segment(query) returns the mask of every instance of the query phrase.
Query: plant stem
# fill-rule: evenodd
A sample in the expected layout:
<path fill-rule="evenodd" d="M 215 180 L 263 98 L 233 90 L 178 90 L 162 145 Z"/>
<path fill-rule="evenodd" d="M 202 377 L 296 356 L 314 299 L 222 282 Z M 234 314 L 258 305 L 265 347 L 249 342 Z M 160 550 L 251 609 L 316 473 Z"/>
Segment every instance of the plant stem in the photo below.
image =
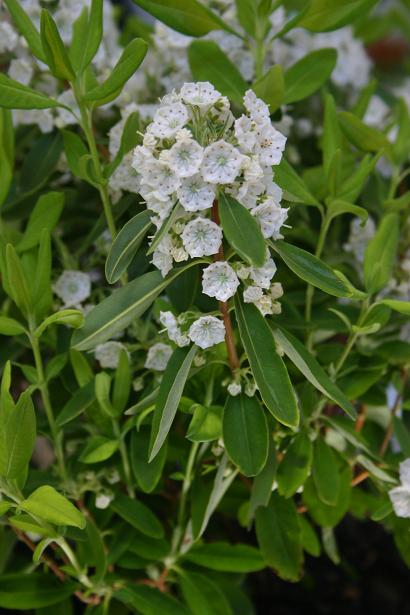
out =
<path fill-rule="evenodd" d="M 322 221 L 317 245 L 315 253 L 315 256 L 319 258 L 322 253 L 325 241 L 329 228 L 330 223 L 330 219 L 326 215 L 322 217 Z M 305 319 L 308 324 L 311 322 L 313 300 L 315 289 L 311 284 L 308 284 L 306 291 L 305 316 Z M 308 350 L 312 351 L 312 341 L 313 335 L 312 331 L 309 331 L 307 337 L 306 342 Z"/>
<path fill-rule="evenodd" d="M 175 558 L 177 554 L 184 536 L 185 522 L 185 516 L 188 492 L 192 483 L 194 463 L 200 443 L 198 442 L 194 442 L 191 447 L 188 459 L 180 497 L 180 501 L 177 519 L 177 524 L 174 531 L 172 541 L 171 558 Z"/>
<path fill-rule="evenodd" d="M 124 440 L 117 420 L 115 419 L 112 420 L 114 432 L 119 441 L 119 449 L 126 482 L 127 490 L 130 497 L 135 498 L 135 492 L 134 487 L 132 483 L 132 476 L 126 448 Z"/>
<path fill-rule="evenodd" d="M 107 182 L 103 175 L 103 172 L 92 126 L 92 114 L 86 106 L 81 100 L 81 97 L 75 88 L 75 94 L 80 111 L 81 117 L 81 126 L 84 132 L 93 162 L 94 168 L 98 183 L 98 188 L 103 206 L 105 216 L 108 228 L 113 239 L 115 238 L 117 233 L 114 218 L 112 212 L 111 204 L 107 186 Z"/>
<path fill-rule="evenodd" d="M 67 483 L 68 477 L 65 462 L 61 434 L 56 424 L 50 398 L 47 382 L 45 378 L 44 368 L 38 339 L 33 333 L 32 327 L 30 327 L 30 335 L 29 337 L 33 353 L 37 374 L 38 384 L 42 399 L 44 408 L 46 413 L 55 450 L 59 471 L 63 481 Z"/>
<path fill-rule="evenodd" d="M 237 353 L 234 339 L 232 323 L 229 312 L 229 307 L 227 302 L 219 302 L 219 307 L 223 320 L 225 328 L 225 339 L 230 367 L 233 375 L 235 375 L 236 370 L 239 369 L 240 365 L 239 359 Z M 220 225 L 219 210 L 218 201 L 215 200 L 212 207 L 212 219 L 216 224 Z M 222 243 L 219 251 L 214 257 L 214 262 L 224 261 L 224 253 L 223 246 Z"/>

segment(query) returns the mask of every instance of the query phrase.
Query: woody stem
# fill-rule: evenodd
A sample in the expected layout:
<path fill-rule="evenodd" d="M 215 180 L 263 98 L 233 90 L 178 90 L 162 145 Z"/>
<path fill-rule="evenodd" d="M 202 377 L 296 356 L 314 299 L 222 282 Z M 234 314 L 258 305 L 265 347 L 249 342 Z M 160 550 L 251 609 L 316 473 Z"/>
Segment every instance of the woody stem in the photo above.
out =
<path fill-rule="evenodd" d="M 240 365 L 237 353 L 234 340 L 232 323 L 229 311 L 228 303 L 220 301 L 219 303 L 219 307 L 223 320 L 225 328 L 225 341 L 227 349 L 229 364 L 233 375 Z M 212 219 L 216 224 L 220 225 L 219 210 L 218 201 L 215 200 L 212 207 Z M 224 254 L 223 245 L 221 242 L 221 246 L 218 252 L 214 257 L 214 261 L 224 261 Z"/>

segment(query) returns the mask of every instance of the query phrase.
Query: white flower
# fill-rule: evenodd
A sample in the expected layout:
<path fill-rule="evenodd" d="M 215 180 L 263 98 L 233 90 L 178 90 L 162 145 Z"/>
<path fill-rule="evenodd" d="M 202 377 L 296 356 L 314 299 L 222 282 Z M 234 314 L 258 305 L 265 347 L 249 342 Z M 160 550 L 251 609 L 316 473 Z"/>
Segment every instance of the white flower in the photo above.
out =
<path fill-rule="evenodd" d="M 183 101 L 188 104 L 198 106 L 201 108 L 206 108 L 213 105 L 221 96 L 220 92 L 218 92 L 210 82 L 200 82 L 198 83 L 185 83 L 182 87 L 180 93 Z"/>
<path fill-rule="evenodd" d="M 238 119 L 235 120 L 234 127 L 234 132 L 242 152 L 245 153 L 250 153 L 254 148 L 256 144 L 257 139 L 257 135 L 253 129 L 253 124 L 251 119 L 245 115 L 241 115 Z"/>
<path fill-rule="evenodd" d="M 223 140 L 219 140 L 206 147 L 204 154 L 202 165 L 202 175 L 205 181 L 216 184 L 228 184 L 233 182 L 240 172 L 241 167 L 243 163 L 244 157 L 234 146 Z"/>
<path fill-rule="evenodd" d="M 396 487 L 389 491 L 389 496 L 394 508 L 395 514 L 399 517 L 410 518 L 410 457 L 400 464 L 400 479 L 401 483 L 400 486 Z"/>
<path fill-rule="evenodd" d="M 172 241 L 169 235 L 166 235 L 159 243 L 156 249 L 153 253 L 153 257 L 152 262 L 161 272 L 161 273 L 164 278 L 171 269 L 172 269 L 173 259 L 171 255 L 172 245 Z"/>
<path fill-rule="evenodd" d="M 18 35 L 10 24 L 3 17 L 0 23 L 0 53 L 3 53 L 7 51 L 11 51 L 17 46 L 18 42 Z"/>
<path fill-rule="evenodd" d="M 103 343 L 96 346 L 94 353 L 95 358 L 100 364 L 103 369 L 107 368 L 114 369 L 118 367 L 120 356 L 122 351 L 128 352 L 123 344 L 119 342 L 115 341 L 110 341 Z"/>
<path fill-rule="evenodd" d="M 269 106 L 263 101 L 257 97 L 253 90 L 248 90 L 245 94 L 243 99 L 244 105 L 251 117 L 251 119 L 258 123 L 264 124 L 271 121 L 270 120 Z"/>
<path fill-rule="evenodd" d="M 243 294 L 243 298 L 245 303 L 254 303 L 258 301 L 262 298 L 263 294 L 263 291 L 261 287 L 257 286 L 251 286 L 247 287 Z"/>
<path fill-rule="evenodd" d="M 223 341 L 225 336 L 225 327 L 221 320 L 213 316 L 202 316 L 189 327 L 188 335 L 191 340 L 202 349 L 206 349 Z"/>
<path fill-rule="evenodd" d="M 187 346 L 190 342 L 188 337 L 182 333 L 175 316 L 169 311 L 161 311 L 159 320 L 162 325 L 166 328 L 168 336 L 170 340 L 175 342 L 179 347 Z"/>
<path fill-rule="evenodd" d="M 142 182 L 152 187 L 154 195 L 165 196 L 172 194 L 177 189 L 180 184 L 180 180 L 168 165 L 160 161 L 153 159 L 142 170 Z"/>
<path fill-rule="evenodd" d="M 240 383 L 235 382 L 231 382 L 228 386 L 227 389 L 228 393 L 232 396 L 236 396 L 240 394 L 242 390 L 242 387 Z"/>
<path fill-rule="evenodd" d="M 71 306 L 80 304 L 90 296 L 91 292 L 91 280 L 88 274 L 80 271 L 66 270 L 60 276 L 53 286 L 53 289 L 56 295 L 61 298 L 65 306 Z"/>
<path fill-rule="evenodd" d="M 254 283 L 262 288 L 269 289 L 271 280 L 275 274 L 277 269 L 276 265 L 272 258 L 268 257 L 263 266 L 258 268 L 253 267 L 251 268 L 250 277 Z"/>
<path fill-rule="evenodd" d="M 145 363 L 145 367 L 148 369 L 152 369 L 156 371 L 164 371 L 172 354 L 172 349 L 169 345 L 161 343 L 157 343 L 152 346 L 148 351 L 147 356 Z"/>
<path fill-rule="evenodd" d="M 258 125 L 256 131 L 257 137 L 257 141 L 254 152 L 259 154 L 260 163 L 267 166 L 270 166 L 279 164 L 282 158 L 282 154 L 285 148 L 287 138 L 272 126 L 273 125 L 269 121 L 264 124 Z"/>
<path fill-rule="evenodd" d="M 215 185 L 203 181 L 202 176 L 198 174 L 191 177 L 181 180 L 181 184 L 177 190 L 177 196 L 184 209 L 191 212 L 198 211 L 210 208 L 212 206 L 215 196 Z"/>
<path fill-rule="evenodd" d="M 218 253 L 220 247 L 222 242 L 222 230 L 217 224 L 212 221 L 205 218 L 198 217 L 187 223 L 181 236 L 185 249 L 191 257 L 199 257 L 212 255 Z"/>
<path fill-rule="evenodd" d="M 256 301 L 255 304 L 258 308 L 262 314 L 264 316 L 273 314 L 273 303 L 271 298 L 267 295 L 263 295 L 260 300 Z"/>
<path fill-rule="evenodd" d="M 254 208 L 251 212 L 254 217 L 256 217 L 261 227 L 262 233 L 265 238 L 279 239 L 281 237 L 280 232 L 281 227 L 287 218 L 288 209 L 278 206 L 270 197 L 266 201 Z"/>
<path fill-rule="evenodd" d="M 264 172 L 258 161 L 257 157 L 253 157 L 251 158 L 247 158 L 244 167 L 244 176 L 245 182 L 254 183 L 258 182 L 260 180 L 264 177 Z"/>
<path fill-rule="evenodd" d="M 182 139 L 175 143 L 168 152 L 167 161 L 168 165 L 178 177 L 183 178 L 190 177 L 196 174 L 199 170 L 203 157 L 204 150 L 194 139 Z"/>
<path fill-rule="evenodd" d="M 147 165 L 147 163 L 155 160 L 152 153 L 150 149 L 144 145 L 139 145 L 134 148 L 132 156 L 132 161 L 131 165 L 138 173 L 142 173 L 143 168 Z"/>
<path fill-rule="evenodd" d="M 283 296 L 283 288 L 281 283 L 274 283 L 270 288 L 270 294 L 273 300 L 275 300 Z"/>
<path fill-rule="evenodd" d="M 113 499 L 113 494 L 101 493 L 96 496 L 95 501 L 95 505 L 97 509 L 99 509 L 103 510 L 108 508 Z"/>
<path fill-rule="evenodd" d="M 222 261 L 220 262 L 215 262 L 203 270 L 202 286 L 204 294 L 215 298 L 220 301 L 224 302 L 234 295 L 239 285 L 239 280 L 235 272 L 227 262 Z"/>
<path fill-rule="evenodd" d="M 8 73 L 11 78 L 25 85 L 29 84 L 33 75 L 33 65 L 29 63 L 26 59 L 23 58 L 11 59 Z"/>
<path fill-rule="evenodd" d="M 153 122 L 148 127 L 147 131 L 159 138 L 169 138 L 174 136 L 188 122 L 189 116 L 187 108 L 180 102 L 176 102 L 171 104 L 167 104 L 160 107 L 155 114 Z"/>

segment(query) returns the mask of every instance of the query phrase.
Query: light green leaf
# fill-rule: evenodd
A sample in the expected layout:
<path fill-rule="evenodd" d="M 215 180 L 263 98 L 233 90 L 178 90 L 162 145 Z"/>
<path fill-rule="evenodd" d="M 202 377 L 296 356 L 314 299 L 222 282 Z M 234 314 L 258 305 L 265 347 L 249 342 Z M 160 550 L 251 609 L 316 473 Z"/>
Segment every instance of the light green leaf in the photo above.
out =
<path fill-rule="evenodd" d="M 148 44 L 143 39 L 137 38 L 131 41 L 125 48 L 119 59 L 108 78 L 100 85 L 94 88 L 85 95 L 85 100 L 95 102 L 100 105 L 109 102 L 118 96 L 125 84 L 136 71 L 142 62 L 148 50 Z"/>
<path fill-rule="evenodd" d="M 237 68 L 214 41 L 193 41 L 188 49 L 188 56 L 190 67 L 194 80 L 199 81 L 209 81 L 223 94 L 235 102 L 238 106 L 242 106 L 242 99 L 248 87 L 248 85 Z"/>
<path fill-rule="evenodd" d="M 315 557 L 319 556 L 321 551 L 321 547 L 320 542 L 316 533 L 309 521 L 307 520 L 305 515 L 301 514 L 299 516 L 299 522 L 301 530 L 301 540 L 303 548 L 308 554 Z"/>
<path fill-rule="evenodd" d="M 45 62 L 45 58 L 40 36 L 28 14 L 24 10 L 18 0 L 5 0 L 5 3 L 19 31 L 27 42 L 29 48 L 33 55 L 43 62 Z"/>
<path fill-rule="evenodd" d="M 57 101 L 45 95 L 15 81 L 5 75 L 0 73 L 0 107 L 3 107 L 11 109 L 42 109 L 62 106 Z"/>
<path fill-rule="evenodd" d="M 340 199 L 335 199 L 330 202 L 328 206 L 328 214 L 331 219 L 340 215 L 347 214 L 345 213 L 352 214 L 358 217 L 365 223 L 368 218 L 368 214 L 367 210 L 361 207 Z"/>
<path fill-rule="evenodd" d="M 27 391 L 20 396 L 16 405 L 9 403 L 3 402 L 0 411 L 0 475 L 6 479 L 15 479 L 19 477 L 26 471 L 33 451 L 36 435 L 36 419 L 33 404 L 29 392 Z"/>
<path fill-rule="evenodd" d="M 27 280 L 19 257 L 16 252 L 15 247 L 11 244 L 7 244 L 6 249 L 6 262 L 8 282 L 10 286 L 11 295 L 13 300 L 22 313 L 26 315 L 30 313 L 32 306 L 32 299 Z"/>
<path fill-rule="evenodd" d="M 56 525 L 64 525 L 77 527 L 81 529 L 85 529 L 86 521 L 83 515 L 68 499 L 63 496 L 52 487 L 47 485 L 44 485 L 35 490 L 29 497 L 20 503 L 20 508 L 26 512 L 42 519 Z"/>
<path fill-rule="evenodd" d="M 390 213 L 383 218 L 374 236 L 369 242 L 365 251 L 364 266 L 365 289 L 371 294 L 376 293 L 383 289 L 391 279 L 397 253 L 399 236 L 399 219 L 398 215 L 394 213 Z"/>
<path fill-rule="evenodd" d="M 185 555 L 185 559 L 196 564 L 213 570 L 229 572 L 246 573 L 261 570 L 266 566 L 262 557 L 256 548 L 242 544 L 237 544 L 233 545 L 223 542 L 214 542 L 194 547 Z"/>
<path fill-rule="evenodd" d="M 186 437 L 194 442 L 207 442 L 219 439 L 222 435 L 222 424 L 223 406 L 204 406 L 196 403 L 193 407 L 193 414 Z"/>
<path fill-rule="evenodd" d="M 352 418 L 356 418 L 356 411 L 352 405 L 343 393 L 329 377 L 313 355 L 312 356 L 302 343 L 289 332 L 282 329 L 275 328 L 273 333 L 276 340 L 285 353 L 311 384 L 327 397 L 332 400 L 342 408 Z"/>
<path fill-rule="evenodd" d="M 269 69 L 265 74 L 253 83 L 252 88 L 256 95 L 267 103 L 271 114 L 283 104 L 284 100 L 284 79 L 282 67 L 278 64 L 277 64 L 269 68 Z"/>
<path fill-rule="evenodd" d="M 337 53 L 335 49 L 319 49 L 306 55 L 300 60 L 285 71 L 284 78 L 285 89 L 284 94 L 284 104 L 290 104 L 302 100 L 312 94 L 324 84 L 331 74 L 336 64 L 337 57 Z"/>
<path fill-rule="evenodd" d="M 241 258 L 254 267 L 262 267 L 266 259 L 266 250 L 264 238 L 259 224 L 254 216 L 240 203 L 235 199 L 225 194 L 221 194 L 219 202 L 219 214 L 225 237 L 232 247 Z"/>
<path fill-rule="evenodd" d="M 270 242 L 271 247 L 278 253 L 287 265 L 298 277 L 329 294 L 338 297 L 349 297 L 352 293 L 329 266 L 314 255 L 298 247 L 280 240 L 274 242 Z"/>
<path fill-rule="evenodd" d="M 20 335 L 26 332 L 26 330 L 23 325 L 16 320 L 15 319 L 3 316 L 0 316 L 0 334 L 10 336 Z"/>
<path fill-rule="evenodd" d="M 303 485 L 310 471 L 313 451 L 312 444 L 309 437 L 305 432 L 301 432 L 293 439 L 286 451 L 284 457 L 280 463 L 277 470 L 276 477 L 278 484 L 279 493 L 285 497 L 288 498 L 295 494 L 299 487 Z"/>
<path fill-rule="evenodd" d="M 384 299 L 379 303 L 386 306 L 394 310 L 394 311 L 398 312 L 407 316 L 410 316 L 410 303 L 409 301 L 405 301 L 390 299 Z"/>
<path fill-rule="evenodd" d="M 75 80 L 75 74 L 67 52 L 65 48 L 57 27 L 53 19 L 50 14 L 46 9 L 42 9 L 41 13 L 40 30 L 41 41 L 46 61 L 53 75 L 60 79 L 71 81 Z"/>
<path fill-rule="evenodd" d="M 54 324 L 63 325 L 73 328 L 78 328 L 82 326 L 84 322 L 84 316 L 82 312 L 78 310 L 74 309 L 66 309 L 55 313 L 45 319 L 41 324 L 35 331 L 34 333 L 36 337 L 41 337 L 42 334 L 49 326 Z"/>
<path fill-rule="evenodd" d="M 269 432 L 266 417 L 262 408 L 256 397 L 249 397 L 242 394 L 236 397 L 228 396 L 223 415 L 223 439 L 229 457 L 245 476 L 257 476 L 266 463 L 269 444 Z"/>
<path fill-rule="evenodd" d="M 314 32 L 321 32 L 336 29 L 353 22 L 356 18 L 364 16 L 377 2 L 377 0 L 312 0 L 307 11 L 299 22 L 298 25 Z"/>
<path fill-rule="evenodd" d="M 295 394 L 284 363 L 276 351 L 276 346 L 271 329 L 257 308 L 252 304 L 246 304 L 239 300 L 238 295 L 235 296 L 235 311 L 239 326 L 240 337 L 244 346 L 251 368 L 254 377 L 259 389 L 262 399 L 270 412 L 280 422 L 291 427 L 297 427 L 299 420 L 299 413 Z"/>
<path fill-rule="evenodd" d="M 278 493 L 273 493 L 269 507 L 260 507 L 256 512 L 256 534 L 261 551 L 266 562 L 283 579 L 296 582 L 300 576 L 303 559 L 303 553 L 301 539 L 301 533 L 297 511 L 293 500 L 282 498 Z"/>
<path fill-rule="evenodd" d="M 73 594 L 77 587 L 75 583 L 66 580 L 63 584 L 50 574 L 30 571 L 29 574 L 20 573 L 0 575 L 0 607 L 6 609 L 18 610 L 28 612 L 34 609 L 46 607 L 58 604 Z"/>
<path fill-rule="evenodd" d="M 133 584 L 121 588 L 114 593 L 115 599 L 127 605 L 129 605 L 135 610 L 142 615 L 191 615 L 191 612 L 181 603 L 170 595 L 161 592 L 157 589 L 141 584 L 137 585 Z"/>
<path fill-rule="evenodd" d="M 340 124 L 345 135 L 354 146 L 363 151 L 370 152 L 378 152 L 383 149 L 386 153 L 390 148 L 390 144 L 386 136 L 376 128 L 368 126 L 352 113 L 348 112 L 339 112 L 339 118 Z"/>
<path fill-rule="evenodd" d="M 284 158 L 282 158 L 281 164 L 275 167 L 275 182 L 281 187 L 284 192 L 284 197 L 287 201 L 320 207 L 321 207 L 320 203 L 310 191 L 302 179 Z"/>
<path fill-rule="evenodd" d="M 99 463 L 108 459 L 118 450 L 119 444 L 118 440 L 112 440 L 103 436 L 94 436 L 89 438 L 83 451 L 79 458 L 80 462 L 87 464 Z"/>
<path fill-rule="evenodd" d="M 144 210 L 129 220 L 117 235 L 111 247 L 105 266 L 105 272 L 107 280 L 110 284 L 116 283 L 127 269 L 151 226 L 151 214 L 148 210 Z"/>
<path fill-rule="evenodd" d="M 220 17 L 197 0 L 133 0 L 136 4 L 159 20 L 163 22 L 171 28 L 188 36 L 199 37 L 203 36 L 214 30 L 218 30 L 222 29 L 230 32 L 234 32 Z"/>
<path fill-rule="evenodd" d="M 67 158 L 67 162 L 70 170 L 75 176 L 86 180 L 87 178 L 80 163 L 81 158 L 89 153 L 87 147 L 79 135 L 69 130 L 64 130 L 62 131 L 64 146 L 64 150 Z"/>
<path fill-rule="evenodd" d="M 162 538 L 164 535 L 164 529 L 159 521 L 149 508 L 139 501 L 119 493 L 111 504 L 111 508 L 123 519 L 132 526 L 144 534 L 153 538 Z"/>
<path fill-rule="evenodd" d="M 168 434 L 175 416 L 186 382 L 197 347 L 193 345 L 190 347 L 176 349 L 170 359 L 160 384 L 160 387 L 155 407 L 152 425 L 149 462 L 153 460 L 160 450 Z"/>
<path fill-rule="evenodd" d="M 89 15 L 87 30 L 87 36 L 83 50 L 81 66 L 79 71 L 83 72 L 92 61 L 99 48 L 103 33 L 103 0 L 92 0 Z"/>

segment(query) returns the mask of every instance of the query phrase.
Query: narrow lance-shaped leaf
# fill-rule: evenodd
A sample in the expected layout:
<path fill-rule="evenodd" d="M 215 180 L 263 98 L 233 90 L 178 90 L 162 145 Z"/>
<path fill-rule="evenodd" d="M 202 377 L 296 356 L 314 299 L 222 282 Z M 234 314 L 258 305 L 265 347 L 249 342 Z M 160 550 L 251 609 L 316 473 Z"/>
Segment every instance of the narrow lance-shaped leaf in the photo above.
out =
<path fill-rule="evenodd" d="M 335 454 L 332 448 L 328 445 L 322 437 L 318 437 L 315 442 L 312 469 L 313 480 L 319 497 L 323 502 L 329 505 L 336 505 L 338 497 L 340 481 L 338 462 Z"/>
<path fill-rule="evenodd" d="M 336 64 L 337 57 L 337 53 L 335 49 L 321 49 L 312 52 L 306 55 L 287 70 L 284 75 L 285 88 L 284 97 L 284 103 L 289 104 L 306 98 L 315 92 L 328 79 Z"/>
<path fill-rule="evenodd" d="M 29 392 L 24 392 L 15 406 L 9 403 L 3 403 L 0 413 L 0 475 L 7 479 L 16 479 L 26 470 L 33 451 L 36 434 L 36 419 L 33 405 Z"/>
<path fill-rule="evenodd" d="M 283 459 L 279 465 L 276 476 L 279 493 L 287 498 L 295 494 L 299 487 L 303 485 L 309 473 L 312 460 L 312 444 L 308 435 L 304 432 L 300 432 L 292 441 L 287 450 Z"/>
<path fill-rule="evenodd" d="M 19 0 L 5 0 L 5 3 L 18 29 L 27 42 L 30 51 L 41 61 L 45 62 L 44 52 L 42 47 L 40 35 L 33 24 L 31 19 L 27 13 L 23 9 Z"/>
<path fill-rule="evenodd" d="M 219 214 L 225 237 L 238 255 L 250 264 L 256 267 L 262 267 L 266 259 L 266 254 L 265 243 L 259 223 L 257 221 L 244 206 L 235 199 L 225 194 L 221 194 L 219 202 Z"/>
<path fill-rule="evenodd" d="M 31 571 L 27 574 L 19 573 L 0 575 L 0 607 L 3 609 L 21 610 L 19 611 L 29 612 L 35 609 L 56 605 L 56 609 L 61 608 L 62 601 L 71 596 L 77 587 L 75 583 L 66 580 L 63 584 L 52 575 Z"/>
<path fill-rule="evenodd" d="M 314 32 L 319 32 L 337 29 L 347 24 L 352 22 L 358 17 L 364 16 L 377 2 L 377 0 L 312 0 L 308 6 L 308 10 L 304 14 L 298 25 Z"/>
<path fill-rule="evenodd" d="M 284 352 L 313 386 L 330 399 L 340 406 L 347 414 L 353 418 L 356 416 L 356 411 L 345 395 L 329 377 L 313 355 L 312 356 L 302 343 L 289 332 L 278 328 L 273 329 L 274 337 Z"/>
<path fill-rule="evenodd" d="M 92 0 L 89 15 L 87 33 L 87 37 L 82 57 L 82 61 L 80 69 L 82 71 L 89 65 L 97 52 L 101 42 L 103 31 L 103 0 Z"/>
<path fill-rule="evenodd" d="M 116 333 L 128 326 L 133 319 L 137 318 L 145 312 L 159 294 L 181 273 L 191 266 L 198 263 L 191 262 L 188 266 L 173 270 L 171 274 L 164 279 L 158 271 L 153 271 L 143 275 L 114 292 L 111 296 L 104 300 L 87 315 L 84 327 L 74 333 L 72 340 L 72 346 L 78 350 L 88 350 L 109 339 Z"/>
<path fill-rule="evenodd" d="M 284 96 L 284 80 L 282 67 L 278 64 L 276 64 L 269 69 L 265 74 L 253 83 L 252 88 L 256 95 L 267 103 L 271 114 L 283 104 Z"/>
<path fill-rule="evenodd" d="M 151 436 L 149 461 L 155 458 L 162 446 L 168 434 L 175 416 L 196 350 L 196 346 L 193 344 L 191 348 L 177 348 L 174 352 L 170 359 L 166 370 L 162 378 L 154 412 Z"/>
<path fill-rule="evenodd" d="M 365 252 L 364 265 L 364 274 L 366 290 L 370 293 L 377 293 L 385 287 L 391 278 L 392 272 L 396 257 L 399 237 L 399 218 L 397 214 L 392 213 L 385 216 L 381 222 L 377 230 L 375 235 L 368 244 Z"/>
<path fill-rule="evenodd" d="M 133 527 L 134 527 L 144 534 L 153 538 L 162 538 L 164 535 L 163 527 L 157 518 L 151 510 L 141 502 L 130 498 L 122 494 L 118 494 L 111 505 L 112 509 L 123 519 Z"/>
<path fill-rule="evenodd" d="M 124 85 L 135 72 L 142 62 L 148 50 L 148 44 L 142 39 L 136 38 L 127 45 L 106 81 L 100 85 L 94 88 L 85 95 L 85 100 L 95 102 L 99 104 L 104 104 L 114 99 L 121 91 Z"/>
<path fill-rule="evenodd" d="M 86 522 L 82 513 L 66 498 L 50 486 L 44 485 L 35 490 L 29 497 L 20 503 L 20 507 L 22 510 L 51 523 L 57 525 L 65 525 L 72 526 L 84 529 Z"/>
<path fill-rule="evenodd" d="M 188 50 L 188 58 L 192 74 L 195 80 L 200 81 L 210 81 L 223 95 L 227 96 L 238 105 L 241 105 L 243 96 L 248 87 L 248 85 L 237 68 L 214 41 L 194 41 L 190 46 Z"/>
<path fill-rule="evenodd" d="M 73 69 L 67 52 L 65 48 L 57 27 L 53 19 L 50 14 L 46 9 L 42 9 L 41 14 L 41 30 L 40 30 L 42 46 L 45 54 L 46 61 L 51 71 L 55 77 L 66 80 L 71 81 L 75 79 L 75 74 Z"/>
<path fill-rule="evenodd" d="M 352 293 L 345 284 L 341 281 L 330 267 L 314 255 L 298 247 L 280 240 L 271 243 L 271 247 L 278 253 L 290 269 L 299 277 L 316 287 L 331 295 L 338 297 L 349 297 Z"/>
<path fill-rule="evenodd" d="M 256 397 L 250 397 L 241 394 L 235 397 L 229 396 L 224 409 L 223 422 L 223 439 L 229 457 L 238 467 L 245 476 L 257 476 L 266 462 L 269 443 L 269 434 L 267 422 L 263 409 Z"/>
<path fill-rule="evenodd" d="M 245 304 L 237 296 L 235 298 L 235 310 L 239 326 L 240 336 L 250 364 L 252 372 L 259 389 L 262 399 L 270 412 L 280 422 L 291 427 L 297 427 L 299 420 L 299 415 L 296 398 L 288 373 L 282 359 L 277 353 L 274 339 L 271 329 L 257 308 L 252 304 Z"/>
<path fill-rule="evenodd" d="M 19 83 L 3 74 L 0 74 L 0 107 L 12 109 L 42 109 L 62 106 L 59 102 L 45 95 Z"/>

